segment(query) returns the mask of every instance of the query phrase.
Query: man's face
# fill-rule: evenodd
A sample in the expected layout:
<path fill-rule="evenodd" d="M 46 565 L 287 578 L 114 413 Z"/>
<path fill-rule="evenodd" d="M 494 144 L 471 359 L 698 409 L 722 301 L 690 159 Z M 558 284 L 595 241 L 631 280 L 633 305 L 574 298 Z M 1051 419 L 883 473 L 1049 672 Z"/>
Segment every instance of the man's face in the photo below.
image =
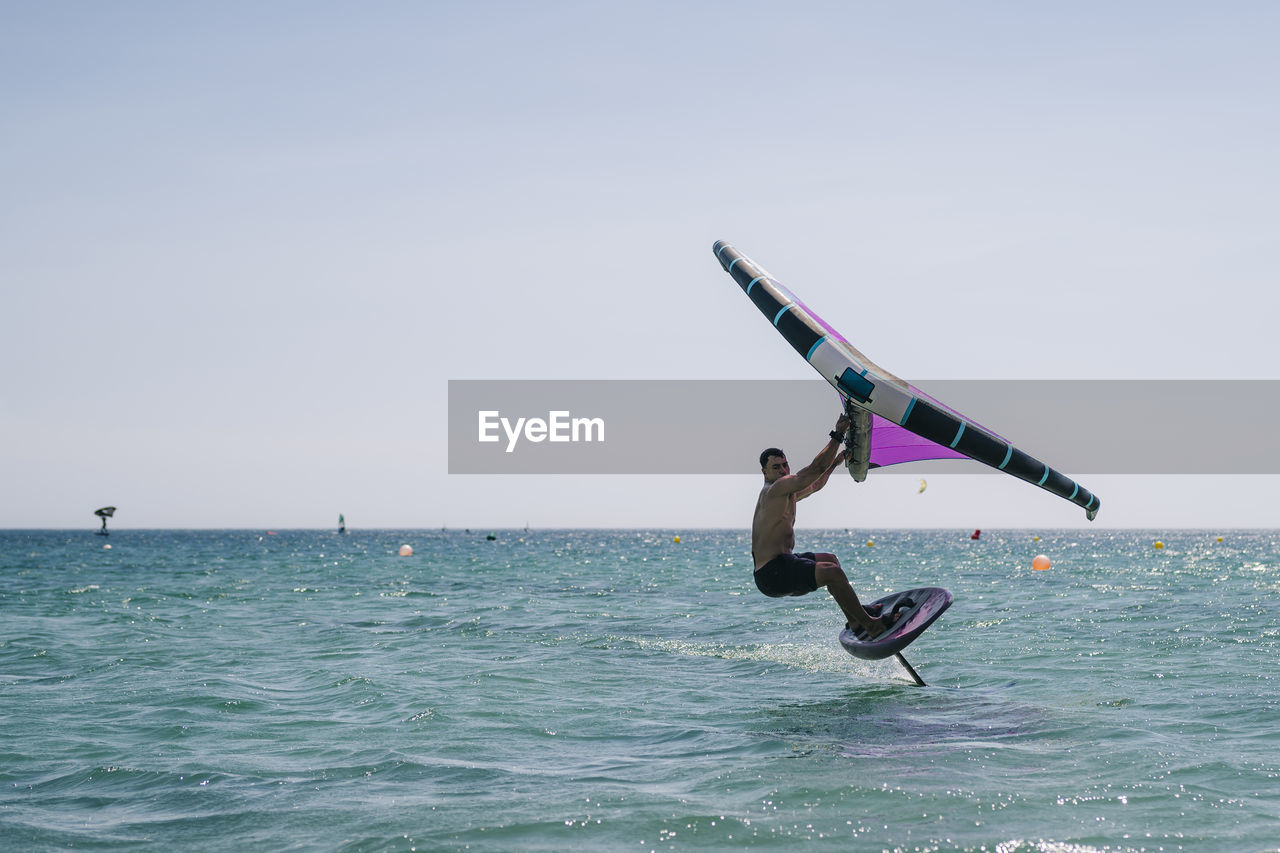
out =
<path fill-rule="evenodd" d="M 765 482 L 771 484 L 780 478 L 789 474 L 789 465 L 785 456 L 768 456 L 763 470 Z"/>

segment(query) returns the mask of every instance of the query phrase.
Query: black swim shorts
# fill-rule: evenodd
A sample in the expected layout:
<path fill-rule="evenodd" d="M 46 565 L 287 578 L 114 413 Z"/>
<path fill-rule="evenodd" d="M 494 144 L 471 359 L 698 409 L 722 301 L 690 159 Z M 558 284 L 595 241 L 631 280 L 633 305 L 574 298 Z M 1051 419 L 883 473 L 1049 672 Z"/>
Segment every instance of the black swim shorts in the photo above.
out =
<path fill-rule="evenodd" d="M 782 554 L 772 559 L 754 572 L 755 583 L 760 591 L 769 597 L 801 596 L 817 590 L 815 553 L 810 552 L 796 554 Z"/>

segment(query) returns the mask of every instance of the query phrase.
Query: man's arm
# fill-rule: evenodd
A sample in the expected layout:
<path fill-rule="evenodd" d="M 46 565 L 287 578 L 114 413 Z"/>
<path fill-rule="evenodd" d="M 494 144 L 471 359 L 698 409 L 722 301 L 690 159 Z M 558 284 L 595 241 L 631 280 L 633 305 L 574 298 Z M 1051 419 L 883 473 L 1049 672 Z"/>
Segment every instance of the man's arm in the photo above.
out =
<path fill-rule="evenodd" d="M 775 482 L 772 488 L 786 494 L 804 492 L 808 494 L 817 489 L 811 488 L 819 479 L 823 479 L 823 485 L 834 465 L 842 440 L 833 435 L 811 463 L 789 477 L 782 478 Z M 842 434 L 848 423 L 847 419 L 842 413 L 836 424 L 835 432 Z"/>
<path fill-rule="evenodd" d="M 841 450 L 836 456 L 834 460 L 824 473 L 820 475 L 818 479 L 807 488 L 796 493 L 796 501 L 800 500 L 822 489 L 826 484 L 831 474 L 840 463 L 843 462 L 847 455 L 847 451 Z"/>

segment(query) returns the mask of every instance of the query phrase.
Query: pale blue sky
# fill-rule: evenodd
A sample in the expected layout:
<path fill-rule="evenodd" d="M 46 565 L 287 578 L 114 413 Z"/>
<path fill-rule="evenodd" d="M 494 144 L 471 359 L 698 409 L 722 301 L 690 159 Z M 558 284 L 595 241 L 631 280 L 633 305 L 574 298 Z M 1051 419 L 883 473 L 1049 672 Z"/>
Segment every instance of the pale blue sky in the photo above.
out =
<path fill-rule="evenodd" d="M 353 526 L 746 526 L 757 480 L 748 459 L 743 477 L 449 477 L 446 472 L 446 381 L 451 378 L 812 378 L 812 371 L 767 327 L 710 255 L 720 237 L 756 258 L 879 363 L 908 378 L 1280 378 L 1273 328 L 1280 310 L 1279 5 L 942 3 L 26 3 L 0 6 L 0 350 L 6 366 L 0 409 L 0 525 L 91 528 L 96 505 L 119 505 L 118 526 L 328 527 L 342 511 Z M 916 501 L 914 480 L 888 476 L 866 487 L 840 481 L 805 506 L 804 524 L 850 526 L 1077 526 L 1081 511 L 1009 478 L 949 476 Z M 1121 478 L 1071 471 L 1104 499 L 1097 526 L 1274 525 L 1269 499 L 1280 477 Z M 1194 401 L 1173 401 L 1158 417 L 1195 418 Z M 726 427 L 751 423 L 748 402 Z"/>

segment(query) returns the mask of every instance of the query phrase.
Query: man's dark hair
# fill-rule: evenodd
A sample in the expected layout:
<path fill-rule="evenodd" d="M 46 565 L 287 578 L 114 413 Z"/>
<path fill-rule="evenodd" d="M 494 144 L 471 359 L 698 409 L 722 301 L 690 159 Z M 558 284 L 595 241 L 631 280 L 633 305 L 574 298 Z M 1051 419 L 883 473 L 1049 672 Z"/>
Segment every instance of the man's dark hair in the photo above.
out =
<path fill-rule="evenodd" d="M 767 463 L 767 459 L 771 456 L 777 456 L 785 459 L 785 454 L 780 448 L 770 447 L 763 451 L 760 456 L 760 466 L 763 471 Z"/>

